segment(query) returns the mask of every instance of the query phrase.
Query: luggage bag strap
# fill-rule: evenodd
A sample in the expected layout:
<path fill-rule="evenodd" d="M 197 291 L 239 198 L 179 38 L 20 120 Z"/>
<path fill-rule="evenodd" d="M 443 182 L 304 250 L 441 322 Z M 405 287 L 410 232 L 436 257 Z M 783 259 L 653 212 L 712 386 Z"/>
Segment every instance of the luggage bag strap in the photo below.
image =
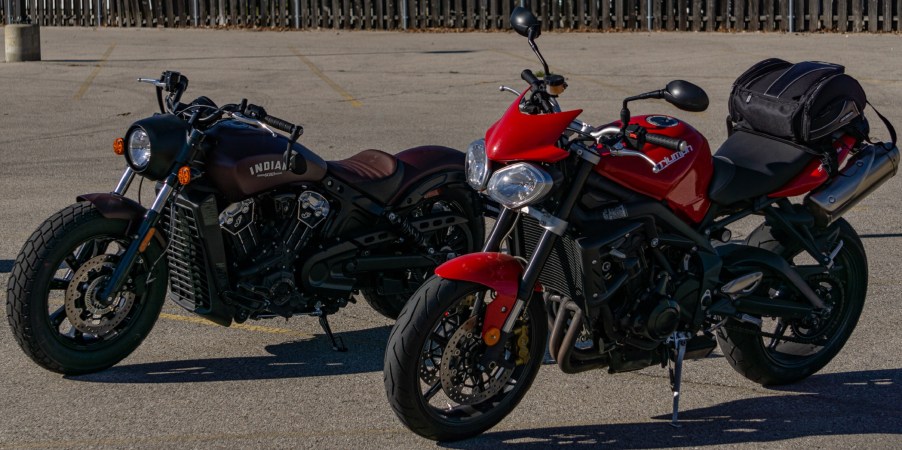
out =
<path fill-rule="evenodd" d="M 874 106 L 874 105 L 867 101 L 867 104 L 871 106 L 871 107 L 882 121 L 885 126 L 889 132 L 892 143 L 895 146 L 897 142 L 897 137 L 896 132 L 893 126 L 886 117 L 881 114 Z M 868 138 L 868 142 L 873 143 Z"/>

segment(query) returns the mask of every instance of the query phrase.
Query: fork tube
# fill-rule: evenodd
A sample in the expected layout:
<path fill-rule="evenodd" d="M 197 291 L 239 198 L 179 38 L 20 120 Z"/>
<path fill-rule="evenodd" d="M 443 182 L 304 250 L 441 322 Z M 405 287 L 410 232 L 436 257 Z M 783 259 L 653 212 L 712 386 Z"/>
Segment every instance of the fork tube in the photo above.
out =
<path fill-rule="evenodd" d="M 120 179 L 115 189 L 112 193 L 120 196 L 125 194 L 129 188 L 131 183 L 134 178 L 135 174 L 134 170 L 129 166 L 127 166 Z"/>
<path fill-rule="evenodd" d="M 503 333 L 510 333 L 522 310 L 531 297 L 537 280 L 547 261 L 559 236 L 546 229 L 539 241 L 535 250 L 521 278 L 518 291 L 518 298 L 506 320 L 502 329 Z M 569 191 L 556 212 L 555 217 L 567 219 L 572 211 L 595 164 L 590 161 L 582 159 Z"/>
<path fill-rule="evenodd" d="M 496 252 L 498 251 L 503 240 L 507 235 L 514 224 L 518 213 L 515 211 L 501 206 L 501 212 L 497 219 L 495 224 L 483 248 L 482 252 Z"/>

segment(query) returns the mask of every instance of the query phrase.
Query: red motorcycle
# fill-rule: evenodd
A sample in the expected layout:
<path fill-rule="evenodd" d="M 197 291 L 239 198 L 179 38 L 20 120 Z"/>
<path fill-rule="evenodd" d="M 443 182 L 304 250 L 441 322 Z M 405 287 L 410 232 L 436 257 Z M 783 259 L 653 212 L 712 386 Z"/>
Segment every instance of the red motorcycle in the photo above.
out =
<path fill-rule="evenodd" d="M 664 115 L 630 117 L 628 101 L 661 98 L 686 111 L 706 110 L 709 98 L 701 88 L 684 81 L 673 81 L 665 88 L 625 99 L 620 121 L 598 128 L 576 120 L 581 110 L 561 111 L 556 99 L 568 87 L 560 75 L 551 75 L 535 43 L 541 28 L 529 9 L 516 8 L 511 18 L 515 31 L 525 37 L 545 68 L 541 79 L 526 69 L 521 75 L 530 87 L 519 96 L 482 139 L 470 145 L 467 157 L 468 183 L 502 207 L 482 252 L 461 256 L 441 265 L 407 303 L 391 333 L 384 364 L 384 381 L 390 404 L 403 423 L 418 435 L 437 440 L 458 440 L 479 434 L 501 421 L 527 393 L 542 363 L 547 341 L 550 354 L 566 374 L 601 368 L 616 373 L 669 364 L 673 395 L 673 422 L 676 426 L 683 360 L 706 357 L 718 344 L 730 365 L 746 378 L 765 385 L 799 382 L 825 366 L 842 348 L 858 321 L 868 289 L 867 260 L 861 241 L 842 214 L 896 173 L 899 155 L 891 125 L 892 144 L 871 144 L 861 102 L 848 100 L 857 90 L 815 82 L 816 99 L 801 106 L 811 119 L 803 123 L 804 139 L 793 141 L 759 131 L 773 115 L 743 111 L 743 104 L 761 108 L 748 88 L 779 65 L 789 75 L 764 86 L 771 104 L 804 84 L 805 77 L 837 71 L 842 67 L 818 62 L 790 66 L 767 59 L 739 78 L 731 111 L 743 112 L 729 138 L 712 158 L 706 139 L 686 122 Z M 753 214 L 764 219 L 742 244 L 731 241 L 730 225 Z M 825 99 L 830 89 L 838 91 L 841 102 Z M 803 203 L 793 203 L 789 198 L 803 195 Z M 778 120 L 770 120 L 771 126 L 787 126 Z"/>

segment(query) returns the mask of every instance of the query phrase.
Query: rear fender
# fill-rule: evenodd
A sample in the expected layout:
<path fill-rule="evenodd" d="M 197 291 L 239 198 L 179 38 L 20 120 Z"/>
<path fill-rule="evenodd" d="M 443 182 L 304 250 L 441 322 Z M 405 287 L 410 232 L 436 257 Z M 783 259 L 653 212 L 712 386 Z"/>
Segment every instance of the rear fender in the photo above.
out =
<path fill-rule="evenodd" d="M 402 151 L 395 156 L 404 167 L 404 173 L 401 185 L 394 197 L 388 202 L 392 205 L 407 206 L 418 203 L 432 191 L 442 186 L 454 183 L 465 183 L 464 163 L 465 153 L 452 148 L 440 146 L 421 146 Z"/>
<path fill-rule="evenodd" d="M 464 255 L 451 260 L 436 268 L 435 275 L 446 279 L 471 282 L 485 286 L 497 292 L 495 298 L 487 305 L 482 332 L 484 338 L 489 330 L 501 330 L 517 299 L 519 286 L 523 271 L 523 265 L 509 254 L 483 252 Z"/>
<path fill-rule="evenodd" d="M 103 217 L 110 219 L 125 220 L 129 221 L 128 233 L 132 234 L 136 233 L 142 221 L 147 210 L 142 205 L 131 199 L 120 195 L 109 193 L 80 194 L 76 199 L 78 201 L 85 201 L 89 202 L 100 212 Z M 162 248 L 166 248 L 166 240 L 161 233 L 155 233 L 154 238 Z"/>

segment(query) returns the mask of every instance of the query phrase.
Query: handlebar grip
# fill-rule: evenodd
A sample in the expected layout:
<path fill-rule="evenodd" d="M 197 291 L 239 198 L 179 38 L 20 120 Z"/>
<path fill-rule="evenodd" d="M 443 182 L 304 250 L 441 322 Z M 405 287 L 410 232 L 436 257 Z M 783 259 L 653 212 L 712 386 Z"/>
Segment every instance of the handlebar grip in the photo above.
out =
<path fill-rule="evenodd" d="M 521 72 L 521 78 L 532 86 L 538 86 L 540 81 L 534 74 L 530 69 L 526 69 Z"/>
<path fill-rule="evenodd" d="M 291 133 L 295 126 L 295 125 L 289 122 L 270 115 L 266 115 L 261 121 L 266 124 L 276 129 L 287 133 Z"/>
<path fill-rule="evenodd" d="M 688 148 L 688 144 L 685 140 L 681 139 L 658 134 L 648 133 L 645 136 L 646 143 L 670 149 L 674 151 L 683 151 Z"/>

